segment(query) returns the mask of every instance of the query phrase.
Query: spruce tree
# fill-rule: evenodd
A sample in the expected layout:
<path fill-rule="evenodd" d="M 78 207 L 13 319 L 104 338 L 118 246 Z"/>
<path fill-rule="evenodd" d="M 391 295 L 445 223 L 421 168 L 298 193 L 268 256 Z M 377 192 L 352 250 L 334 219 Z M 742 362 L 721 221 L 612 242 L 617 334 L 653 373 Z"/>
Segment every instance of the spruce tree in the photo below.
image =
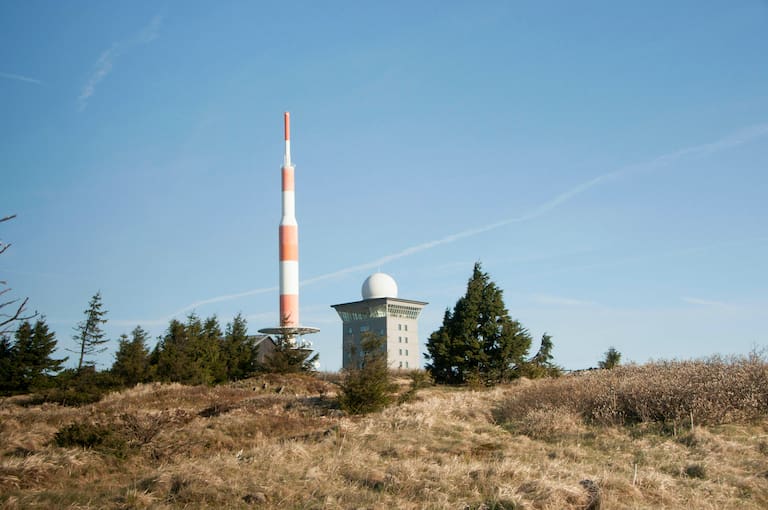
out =
<path fill-rule="evenodd" d="M 601 369 L 612 369 L 620 365 L 621 357 L 621 353 L 612 346 L 604 354 L 603 360 L 599 361 L 598 366 Z"/>
<path fill-rule="evenodd" d="M 127 335 L 121 335 L 118 350 L 115 355 L 115 359 L 111 371 L 114 376 L 124 385 L 129 386 L 133 386 L 141 382 L 145 382 L 148 378 L 149 353 L 147 349 L 146 343 L 148 336 L 147 332 L 138 326 L 132 331 L 130 340 Z"/>
<path fill-rule="evenodd" d="M 281 374 L 290 373 L 311 372 L 315 370 L 315 365 L 320 355 L 302 345 L 297 346 L 292 338 L 287 337 L 283 335 L 278 335 L 275 340 L 275 350 L 265 357 L 263 362 L 260 367 L 262 371 Z"/>
<path fill-rule="evenodd" d="M 227 380 L 239 380 L 251 376 L 257 369 L 257 362 L 258 348 L 255 344 L 254 338 L 247 335 L 247 321 L 239 312 L 234 318 L 232 322 L 227 324 L 224 337 L 222 344 L 222 354 L 226 367 L 226 376 Z"/>
<path fill-rule="evenodd" d="M 27 321 L 22 322 L 15 334 L 15 340 L 11 343 L 9 338 L 5 337 L 0 343 L 0 377 L 2 381 L 0 386 L 4 392 L 19 392 L 23 393 L 44 387 L 49 378 L 62 370 L 62 365 L 66 359 L 55 359 L 51 357 L 57 346 L 54 333 L 50 331 L 42 316 L 34 325 Z"/>
<path fill-rule="evenodd" d="M 0 395 L 14 393 L 18 387 L 17 367 L 14 361 L 13 345 L 10 338 L 6 335 L 0 335 Z"/>
<path fill-rule="evenodd" d="M 188 382 L 197 379 L 189 350 L 186 325 L 176 319 L 172 319 L 163 337 L 161 338 L 151 356 L 151 364 L 158 379 L 167 382 Z"/>
<path fill-rule="evenodd" d="M 397 387 L 393 382 L 387 363 L 386 343 L 384 337 L 366 331 L 361 340 L 362 357 L 360 367 L 345 371 L 339 394 L 339 403 L 342 409 L 352 414 L 362 414 L 379 411 L 391 403 Z"/>
<path fill-rule="evenodd" d="M 175 319 L 171 320 L 168 330 L 150 357 L 153 365 L 152 369 L 160 380 L 179 382 L 192 385 L 197 384 L 205 384 L 209 385 L 224 381 L 226 374 L 226 369 L 221 354 L 220 348 L 221 330 L 215 316 L 209 318 L 203 323 L 195 313 L 191 313 L 184 324 Z"/>
<path fill-rule="evenodd" d="M 29 383 L 29 389 L 34 389 L 42 386 L 49 377 L 59 372 L 64 368 L 62 366 L 67 358 L 55 359 L 51 357 L 57 347 L 57 343 L 54 332 L 50 331 L 43 317 L 37 320 L 32 328 L 31 337 L 25 347 L 17 340 L 16 350 L 20 353 L 25 352 L 27 370 L 27 379 Z"/>
<path fill-rule="evenodd" d="M 76 332 L 73 338 L 78 346 L 78 350 L 72 352 L 79 355 L 77 370 L 80 371 L 87 362 L 85 357 L 103 352 L 108 348 L 101 346 L 108 342 L 102 327 L 107 321 L 104 317 L 108 311 L 102 309 L 101 295 L 99 291 L 92 297 L 88 307 L 84 312 L 86 318 L 82 321 L 74 328 Z"/>
<path fill-rule="evenodd" d="M 204 320 L 200 336 L 195 339 L 196 343 L 196 360 L 205 375 L 205 384 L 216 384 L 226 381 L 226 364 L 221 352 L 221 344 L 223 336 L 217 317 L 214 315 Z"/>
<path fill-rule="evenodd" d="M 430 362 L 426 367 L 436 382 L 453 384 L 466 382 L 476 378 L 489 383 L 493 383 L 510 379 L 519 375 L 518 370 L 530 348 L 531 337 L 518 321 L 512 320 L 503 302 L 502 292 L 483 270 L 479 262 L 474 265 L 472 277 L 468 281 L 466 294 L 458 300 L 452 312 L 447 310 L 441 327 L 430 335 L 427 344 L 428 353 L 426 357 Z"/>
<path fill-rule="evenodd" d="M 562 375 L 562 368 L 552 362 L 553 357 L 552 350 L 554 347 L 551 336 L 545 333 L 542 337 L 540 347 L 536 354 L 526 363 L 521 367 L 522 375 L 529 378 L 556 377 Z"/>

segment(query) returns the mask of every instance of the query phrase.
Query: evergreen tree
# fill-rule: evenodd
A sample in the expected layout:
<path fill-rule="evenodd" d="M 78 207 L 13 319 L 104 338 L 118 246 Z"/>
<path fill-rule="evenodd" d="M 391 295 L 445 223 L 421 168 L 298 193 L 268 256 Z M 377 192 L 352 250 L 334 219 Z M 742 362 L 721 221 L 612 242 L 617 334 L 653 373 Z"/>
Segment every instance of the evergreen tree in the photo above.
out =
<path fill-rule="evenodd" d="M 223 382 L 227 380 L 226 367 L 226 362 L 222 354 L 221 349 L 223 338 L 223 334 L 217 318 L 215 315 L 208 318 L 204 321 L 200 337 L 196 339 L 197 361 L 206 375 L 206 384 L 215 384 Z"/>
<path fill-rule="evenodd" d="M 313 372 L 315 368 L 315 364 L 319 358 L 318 354 L 302 345 L 297 346 L 293 339 L 282 335 L 278 335 L 275 340 L 275 350 L 266 357 L 260 367 L 262 371 L 283 374 L 288 373 Z"/>
<path fill-rule="evenodd" d="M 197 315 L 193 313 L 187 317 L 187 323 L 183 324 L 177 320 L 172 320 L 166 333 L 151 356 L 157 378 L 161 380 L 180 382 L 184 384 L 213 384 L 225 380 L 226 372 L 220 350 L 221 329 L 215 316 L 209 318 L 203 323 Z"/>
<path fill-rule="evenodd" d="M 102 309 L 101 295 L 99 290 L 91 299 L 88 309 L 84 311 L 86 318 L 82 321 L 74 328 L 76 332 L 73 338 L 78 346 L 78 351 L 69 351 L 79 355 L 77 370 L 80 371 L 86 362 L 86 356 L 103 352 L 108 348 L 100 346 L 108 342 L 103 331 L 101 326 L 107 322 L 104 317 L 108 311 Z"/>
<path fill-rule="evenodd" d="M 598 363 L 599 368 L 604 369 L 612 369 L 620 365 L 621 353 L 611 346 L 604 354 L 604 359 Z"/>
<path fill-rule="evenodd" d="M 55 333 L 50 331 L 42 316 L 31 328 L 31 334 L 24 339 L 17 333 L 15 349 L 18 362 L 24 373 L 23 377 L 28 389 L 40 388 L 48 378 L 63 369 L 62 365 L 68 358 L 56 359 L 51 358 L 57 347 L 57 342 L 55 338 Z M 28 321 L 21 326 L 29 326 Z"/>
<path fill-rule="evenodd" d="M 247 321 L 239 312 L 235 317 L 232 322 L 227 324 L 222 346 L 222 354 L 226 368 L 226 376 L 227 380 L 239 380 L 250 376 L 258 369 L 258 348 L 253 337 L 249 337 L 247 333 Z"/>
<path fill-rule="evenodd" d="M 397 386 L 393 383 L 391 374 L 388 367 L 385 338 L 369 332 L 365 332 L 361 340 L 362 356 L 360 367 L 352 369 L 346 371 L 340 388 L 339 401 L 341 408 L 352 414 L 362 414 L 379 411 L 391 403 Z"/>
<path fill-rule="evenodd" d="M 13 345 L 10 338 L 5 334 L 0 337 L 0 394 L 10 394 L 16 392 L 18 389 L 17 367 L 14 358 Z"/>
<path fill-rule="evenodd" d="M 473 275 L 468 282 L 466 294 L 458 300 L 452 312 L 447 310 L 441 327 L 430 335 L 427 344 L 427 359 L 432 360 L 426 367 L 437 383 L 463 383 L 476 377 L 491 383 L 510 379 L 519 375 L 518 370 L 530 348 L 531 337 L 518 321 L 512 320 L 503 303 L 502 292 L 483 270 L 479 262 L 474 265 Z"/>
<path fill-rule="evenodd" d="M 141 382 L 148 380 L 149 354 L 146 346 L 146 342 L 148 338 L 148 333 L 139 326 L 132 331 L 130 340 L 124 333 L 120 338 L 118 350 L 115 355 L 115 359 L 111 371 L 114 376 L 124 385 L 133 386 Z"/>
<path fill-rule="evenodd" d="M 552 362 L 553 356 L 551 352 L 554 346 L 551 336 L 545 333 L 542 337 L 540 347 L 536 354 L 526 363 L 521 367 L 522 375 L 529 378 L 554 377 L 561 375 L 563 369 Z"/>
<path fill-rule="evenodd" d="M 188 353 L 188 347 L 187 334 L 185 325 L 176 319 L 172 319 L 163 337 L 161 338 L 151 356 L 151 362 L 157 379 L 168 382 L 185 382 L 194 379 L 191 362 L 191 358 Z"/>
<path fill-rule="evenodd" d="M 22 322 L 15 335 L 15 341 L 11 343 L 10 338 L 4 337 L 0 343 L 0 376 L 2 380 L 0 386 L 4 392 L 19 392 L 23 393 L 44 387 L 52 375 L 62 370 L 62 364 L 66 359 L 53 359 L 51 356 L 56 349 L 57 344 L 54 333 L 50 331 L 42 316 L 34 325 L 27 321 Z"/>

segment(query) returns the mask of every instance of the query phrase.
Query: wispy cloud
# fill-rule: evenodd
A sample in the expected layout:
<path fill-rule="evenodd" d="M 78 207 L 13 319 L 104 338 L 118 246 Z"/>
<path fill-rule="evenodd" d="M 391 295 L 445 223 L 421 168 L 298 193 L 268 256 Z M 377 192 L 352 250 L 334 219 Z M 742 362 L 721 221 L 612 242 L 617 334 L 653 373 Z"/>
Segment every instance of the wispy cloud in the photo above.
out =
<path fill-rule="evenodd" d="M 139 32 L 134 41 L 134 44 L 147 44 L 155 40 L 159 35 L 159 31 L 162 24 L 163 18 L 161 15 L 155 15 L 145 27 Z"/>
<path fill-rule="evenodd" d="M 86 108 L 89 100 L 94 94 L 98 85 L 110 74 L 113 68 L 114 62 L 118 57 L 133 47 L 150 43 L 158 37 L 160 28 L 162 23 L 162 17 L 157 15 L 143 28 L 133 37 L 129 39 L 113 43 L 111 47 L 101 53 L 94 67 L 94 70 L 84 86 L 78 99 L 79 110 L 82 111 Z"/>
<path fill-rule="evenodd" d="M 687 303 L 695 305 L 711 307 L 727 308 L 731 308 L 733 306 L 731 304 L 719 301 L 698 298 L 692 297 L 681 297 L 681 300 Z"/>
<path fill-rule="evenodd" d="M 37 79 L 22 75 L 0 72 L 0 77 L 2 78 L 19 81 L 36 84 L 37 85 L 43 85 L 42 81 Z"/>
<path fill-rule="evenodd" d="M 742 145 L 754 140 L 768 136 L 768 122 L 743 129 L 713 142 L 684 148 L 658 157 L 645 163 L 630 165 L 597 176 L 581 183 L 561 193 L 520 215 L 455 233 L 409 247 L 371 261 L 351 266 L 303 280 L 301 286 L 311 285 L 366 270 L 378 268 L 390 262 L 513 224 L 532 221 L 556 209 L 565 203 L 599 184 L 624 177 L 630 174 L 662 168 L 685 158 L 704 156 Z M 173 317 L 207 304 L 231 300 L 258 294 L 277 291 L 278 287 L 264 287 L 231 294 L 227 294 L 197 301 L 180 309 L 168 317 Z M 561 300 L 559 304 L 589 304 L 578 300 L 572 300 L 568 303 Z"/>
<path fill-rule="evenodd" d="M 78 100 L 80 111 L 84 110 L 90 97 L 95 93 L 96 86 L 111 72 L 113 65 L 113 60 L 117 54 L 116 47 L 115 46 L 103 52 L 99 58 L 95 66 L 95 70 L 82 90 Z"/>
<path fill-rule="evenodd" d="M 277 286 L 272 287 L 266 287 L 254 289 L 238 293 L 227 294 L 197 301 L 196 301 L 174 312 L 167 317 L 167 320 L 177 316 L 196 309 L 204 305 L 210 304 L 218 302 L 228 301 L 245 297 L 272 292 L 279 290 Z"/>

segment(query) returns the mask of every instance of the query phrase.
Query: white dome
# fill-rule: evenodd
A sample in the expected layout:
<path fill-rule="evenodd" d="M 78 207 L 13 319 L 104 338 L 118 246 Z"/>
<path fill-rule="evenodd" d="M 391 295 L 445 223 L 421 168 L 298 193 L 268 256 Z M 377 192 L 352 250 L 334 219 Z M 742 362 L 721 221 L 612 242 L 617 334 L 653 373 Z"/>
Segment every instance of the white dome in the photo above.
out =
<path fill-rule="evenodd" d="M 362 296 L 363 300 L 387 297 L 393 298 L 397 298 L 398 289 L 395 281 L 390 275 L 379 272 L 371 275 L 365 280 L 362 286 Z"/>

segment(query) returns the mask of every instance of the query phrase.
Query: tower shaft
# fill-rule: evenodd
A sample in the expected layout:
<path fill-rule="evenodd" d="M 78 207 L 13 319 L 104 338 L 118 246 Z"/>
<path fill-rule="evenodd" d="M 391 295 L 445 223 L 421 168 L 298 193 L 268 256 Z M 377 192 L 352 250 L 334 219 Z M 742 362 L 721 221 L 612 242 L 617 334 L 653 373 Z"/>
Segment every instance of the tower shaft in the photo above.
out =
<path fill-rule="evenodd" d="M 285 111 L 284 116 L 285 150 L 284 161 L 282 168 L 282 215 L 279 227 L 280 298 L 280 327 L 299 327 L 299 262 L 298 229 L 295 213 L 295 186 L 294 167 L 291 162 L 290 151 L 290 113 Z"/>

